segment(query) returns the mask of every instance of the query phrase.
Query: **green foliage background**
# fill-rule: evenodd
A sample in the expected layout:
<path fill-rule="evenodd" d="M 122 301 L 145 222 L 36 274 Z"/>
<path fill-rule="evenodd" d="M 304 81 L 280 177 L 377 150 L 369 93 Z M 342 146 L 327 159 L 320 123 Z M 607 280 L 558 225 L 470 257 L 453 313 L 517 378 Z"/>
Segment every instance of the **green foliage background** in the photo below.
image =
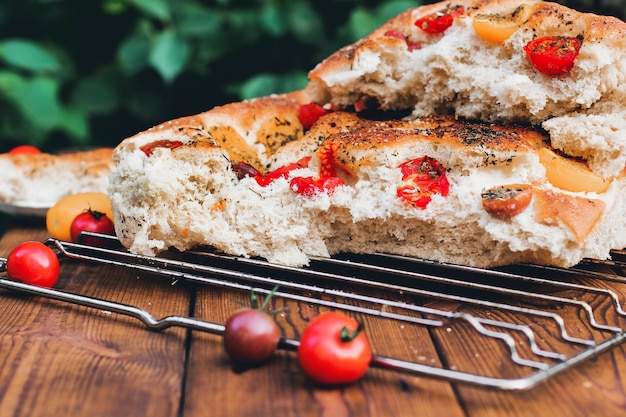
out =
<path fill-rule="evenodd" d="M 47 151 L 95 146 L 114 146 L 126 137 L 166 120 L 197 113 L 227 102 L 298 89 L 305 85 L 307 72 L 319 61 L 341 47 L 362 37 L 390 18 L 404 10 L 432 0 L 317 0 L 0 0 L 0 152 L 22 143 L 31 143 Z M 605 0 L 579 0 L 567 2 L 582 10 L 606 9 L 600 11 L 622 17 L 624 6 Z"/>

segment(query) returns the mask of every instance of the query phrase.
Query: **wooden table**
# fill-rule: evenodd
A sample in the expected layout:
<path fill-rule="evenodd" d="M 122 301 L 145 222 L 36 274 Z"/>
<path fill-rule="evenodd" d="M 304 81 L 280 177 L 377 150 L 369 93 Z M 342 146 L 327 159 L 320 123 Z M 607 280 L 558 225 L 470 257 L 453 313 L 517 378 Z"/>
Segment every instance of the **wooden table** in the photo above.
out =
<path fill-rule="evenodd" d="M 501 391 L 373 366 L 359 382 L 343 387 L 320 387 L 309 381 L 300 371 L 294 352 L 280 351 L 268 363 L 249 369 L 232 368 L 222 349 L 221 336 L 178 328 L 154 332 L 135 319 L 107 311 L 73 305 L 45 298 L 2 289 L 0 295 L 0 408 L 2 416 L 148 416 L 152 417 L 197 416 L 493 416 L 609 416 L 626 415 L 626 351 L 621 344 L 573 368 L 558 374 L 531 390 Z M 222 324 L 238 306 L 232 299 L 245 300 L 249 294 L 229 289 L 186 284 L 125 268 L 63 258 L 61 275 L 57 289 L 141 307 L 158 318 L 171 315 L 190 316 Z M 376 353 L 435 364 L 451 358 L 440 353 L 442 349 L 467 351 L 471 366 L 481 368 L 485 359 L 499 350 L 493 342 L 465 334 L 461 325 L 453 331 L 447 326 L 433 330 L 365 316 L 366 331 Z M 307 322 L 326 307 L 277 299 L 272 303 L 273 309 L 289 305 L 289 312 L 278 314 L 277 319 L 285 337 L 297 338 Z M 0 257 L 6 257 L 13 247 L 26 240 L 47 240 L 46 230 L 37 222 L 21 223 L 17 220 L 0 240 Z M 507 373 L 507 361 L 495 361 L 495 372 Z M 453 304 L 434 301 L 425 305 L 458 309 Z M 572 330 L 585 335 L 589 330 L 581 328 Z M 458 334 L 456 338 L 445 339 L 446 333 Z"/>

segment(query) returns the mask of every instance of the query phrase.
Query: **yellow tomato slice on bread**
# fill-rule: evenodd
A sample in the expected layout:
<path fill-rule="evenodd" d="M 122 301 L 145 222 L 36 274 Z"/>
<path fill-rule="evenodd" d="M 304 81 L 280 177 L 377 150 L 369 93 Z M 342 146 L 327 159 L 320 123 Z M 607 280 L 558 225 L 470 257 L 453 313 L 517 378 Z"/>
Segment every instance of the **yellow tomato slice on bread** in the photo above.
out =
<path fill-rule="evenodd" d="M 518 29 L 521 24 L 527 20 L 531 12 L 531 7 L 526 4 L 522 4 L 511 13 L 507 15 L 493 14 L 479 14 L 474 17 L 473 22 L 473 27 L 477 35 L 488 42 L 497 43 L 502 43 L 507 39 Z"/>
<path fill-rule="evenodd" d="M 550 183 L 556 187 L 566 191 L 577 192 L 593 192 L 600 193 L 605 192 L 611 183 L 593 172 L 584 164 L 578 161 L 561 156 L 547 148 L 542 148 L 538 150 L 541 164 L 546 168 L 546 175 Z"/>
<path fill-rule="evenodd" d="M 61 199 L 47 211 L 46 218 L 46 224 L 47 230 L 51 237 L 63 241 L 71 241 L 70 227 L 74 219 L 80 214 L 88 210 L 102 212 L 113 221 L 114 219 L 110 200 L 107 194 L 98 192 L 85 192 L 66 196 Z"/>

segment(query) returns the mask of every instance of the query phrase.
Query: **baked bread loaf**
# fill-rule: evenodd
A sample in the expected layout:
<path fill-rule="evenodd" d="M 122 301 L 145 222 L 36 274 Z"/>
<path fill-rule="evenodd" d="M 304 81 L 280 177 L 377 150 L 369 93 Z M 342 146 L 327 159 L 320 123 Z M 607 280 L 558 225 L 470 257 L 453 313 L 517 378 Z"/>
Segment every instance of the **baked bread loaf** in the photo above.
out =
<path fill-rule="evenodd" d="M 490 122 L 529 122 L 541 126 L 549 132 L 552 145 L 570 155 L 584 158 L 593 170 L 607 177 L 619 175 L 626 163 L 626 24 L 617 18 L 578 12 L 557 3 L 520 0 L 456 0 L 432 4 L 408 10 L 390 21 L 367 37 L 333 54 L 311 71 L 308 92 L 314 102 L 322 103 L 331 102 L 340 107 L 352 105 L 360 100 L 372 100 L 385 109 L 410 109 L 414 117 L 438 113 L 453 113 L 462 117 Z M 581 41 L 572 68 L 563 73 L 549 75 L 536 68 L 528 57 L 525 48 L 529 42 L 551 36 L 576 38 Z M 432 13 L 454 17 L 447 28 L 435 27 L 430 33 L 417 26 Z"/>
<path fill-rule="evenodd" d="M 49 207 L 66 195 L 90 191 L 106 193 L 107 189 L 108 178 L 113 169 L 112 148 L 100 148 L 95 150 L 58 154 L 39 153 L 35 154 L 0 154 L 0 170 L 3 174 L 3 179 L 0 183 L 0 203 L 28 207 Z"/>
<path fill-rule="evenodd" d="M 115 169 L 108 183 L 118 237 L 132 252 L 150 255 L 173 248 L 183 251 L 205 245 L 238 256 L 258 256 L 287 265 L 307 265 L 310 256 L 327 256 L 344 251 L 362 253 L 383 252 L 483 267 L 522 262 L 570 266 L 585 258 L 607 258 L 611 249 L 626 247 L 626 224 L 621 220 L 626 210 L 623 139 L 623 102 L 619 101 L 623 69 L 622 50 L 605 57 L 624 38 L 621 21 L 586 15 L 548 3 L 530 3 L 530 12 L 507 39 L 497 44 L 478 39 L 470 18 L 478 14 L 511 13 L 512 1 L 441 3 L 407 11 L 366 39 L 335 54 L 311 72 L 311 82 L 306 90 L 220 106 L 204 113 L 167 122 L 124 140 L 114 151 Z M 587 23 L 571 38 L 584 40 L 572 68 L 559 75 L 531 74 L 534 67 L 513 52 L 515 45 L 523 47 L 533 19 L 537 34 L 553 25 L 555 34 L 564 23 L 549 10 L 573 17 Z M 455 11 L 463 9 L 443 32 L 427 36 L 428 43 L 414 32 L 403 32 L 419 17 L 448 8 Z M 588 134 L 564 140 L 565 130 L 576 132 L 577 126 Z M 423 53 L 432 59 L 430 66 L 411 55 Z M 518 78 L 518 90 L 504 82 L 506 77 Z M 548 128 L 560 120 L 568 120 L 571 125 Z M 318 119 L 310 125 L 311 108 Z M 532 96 L 530 87 L 544 91 Z M 575 106 L 570 102 L 579 88 Z"/>

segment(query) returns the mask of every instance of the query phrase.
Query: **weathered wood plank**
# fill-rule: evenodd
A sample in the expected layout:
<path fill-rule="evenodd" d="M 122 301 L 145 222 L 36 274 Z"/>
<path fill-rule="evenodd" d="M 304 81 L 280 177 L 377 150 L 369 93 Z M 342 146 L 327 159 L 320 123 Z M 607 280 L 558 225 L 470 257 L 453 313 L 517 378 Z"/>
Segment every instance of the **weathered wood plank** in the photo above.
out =
<path fill-rule="evenodd" d="M 79 307 L 56 301 L 0 290 L 0 407 L 3 415 L 17 416 L 140 415 L 171 417 L 178 414 L 184 370 L 186 331 L 172 328 L 162 333 L 149 332 L 139 321 L 108 312 Z M 189 295 L 183 288 L 173 287 L 167 283 L 121 269 L 63 259 L 61 276 L 57 287 L 64 290 L 144 307 L 157 317 L 172 314 L 188 314 Z M 40 229 L 19 229 L 8 232 L 0 242 L 0 256 L 6 257 L 11 248 L 25 240 L 43 240 L 47 235 Z"/>

